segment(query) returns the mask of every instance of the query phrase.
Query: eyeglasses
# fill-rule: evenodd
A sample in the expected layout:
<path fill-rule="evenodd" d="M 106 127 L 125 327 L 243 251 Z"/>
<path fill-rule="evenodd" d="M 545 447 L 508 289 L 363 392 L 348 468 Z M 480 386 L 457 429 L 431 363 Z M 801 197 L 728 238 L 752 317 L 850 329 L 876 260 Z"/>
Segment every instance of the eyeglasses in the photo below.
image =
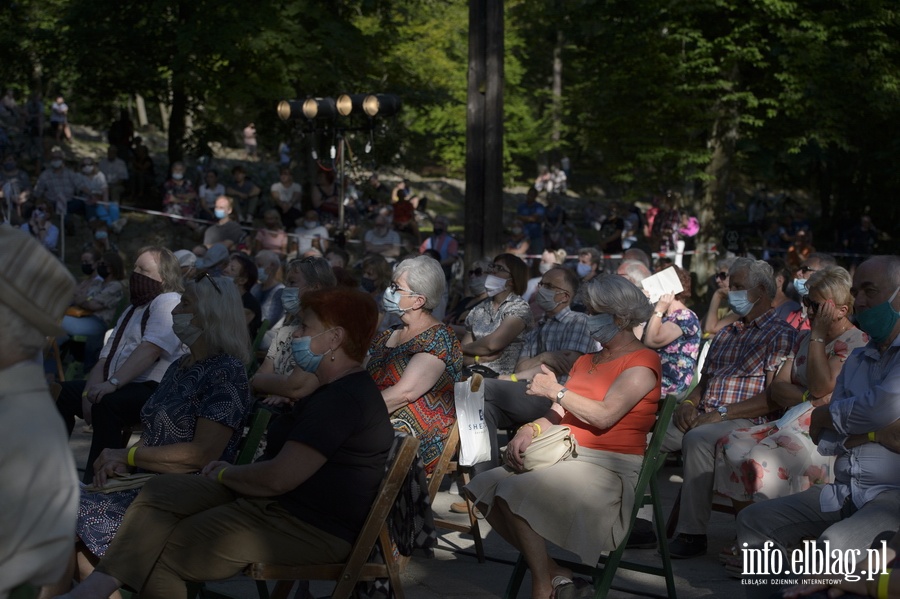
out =
<path fill-rule="evenodd" d="M 720 272 L 716 274 L 716 278 L 720 280 L 724 280 L 729 277 L 727 272 Z"/>
<path fill-rule="evenodd" d="M 494 263 L 488 267 L 490 273 L 495 273 L 499 272 L 507 274 L 511 274 L 510 270 L 503 265 Z"/>
<path fill-rule="evenodd" d="M 223 295 L 221 289 L 212 276 L 207 272 L 203 272 L 202 274 L 198 274 L 193 281 L 198 285 L 203 279 L 208 279 L 218 293 L 219 295 Z"/>
<path fill-rule="evenodd" d="M 476 277 L 483 276 L 481 275 L 485 272 L 484 271 L 481 267 L 477 267 L 479 268 L 472 269 L 468 271 L 468 274 L 471 278 L 472 276 Z"/>
<path fill-rule="evenodd" d="M 398 291 L 402 291 L 408 293 L 412 295 L 421 295 L 409 289 L 402 288 L 394 282 L 390 283 L 387 288 L 393 293 L 397 293 Z"/>
<path fill-rule="evenodd" d="M 799 268 L 799 272 L 806 274 L 807 273 L 813 272 L 817 272 L 817 270 L 805 265 L 804 265 Z"/>
<path fill-rule="evenodd" d="M 811 300 L 808 295 L 802 298 L 803 305 L 807 308 L 807 312 L 811 314 L 817 314 L 821 306 L 822 303 Z"/>
<path fill-rule="evenodd" d="M 537 284 L 538 288 L 543 288 L 551 290 L 557 293 L 571 293 L 567 290 L 544 282 L 542 281 Z"/>

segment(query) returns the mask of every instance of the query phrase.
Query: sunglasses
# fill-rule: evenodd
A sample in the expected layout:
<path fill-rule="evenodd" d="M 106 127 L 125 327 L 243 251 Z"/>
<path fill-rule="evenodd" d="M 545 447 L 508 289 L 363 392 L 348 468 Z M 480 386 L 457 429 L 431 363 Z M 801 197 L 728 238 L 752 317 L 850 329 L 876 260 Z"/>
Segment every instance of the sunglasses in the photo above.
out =
<path fill-rule="evenodd" d="M 811 314 L 816 314 L 819 310 L 822 303 L 811 300 L 808 295 L 802 298 L 803 305 L 807 308 L 807 312 Z"/>
<path fill-rule="evenodd" d="M 804 274 L 812 272 L 817 272 L 817 269 L 814 269 L 808 266 L 804 265 L 799 268 L 799 271 Z"/>
<path fill-rule="evenodd" d="M 208 279 L 220 296 L 222 293 L 221 289 L 212 276 L 208 272 L 204 272 L 196 276 L 194 280 L 195 283 L 198 284 L 204 279 Z"/>
<path fill-rule="evenodd" d="M 477 267 L 479 268 L 472 269 L 468 271 L 468 275 L 471 277 L 481 277 L 484 272 L 484 271 L 481 267 Z"/>
<path fill-rule="evenodd" d="M 720 280 L 725 280 L 727 277 L 728 279 L 728 273 L 724 272 L 720 272 L 716 274 L 716 278 Z"/>

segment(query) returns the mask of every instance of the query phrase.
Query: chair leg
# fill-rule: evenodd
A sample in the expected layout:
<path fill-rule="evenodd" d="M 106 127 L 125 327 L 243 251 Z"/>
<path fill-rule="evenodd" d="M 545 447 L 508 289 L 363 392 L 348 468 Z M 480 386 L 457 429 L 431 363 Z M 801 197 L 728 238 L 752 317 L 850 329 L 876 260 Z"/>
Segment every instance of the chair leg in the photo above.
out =
<path fill-rule="evenodd" d="M 466 496 L 464 496 L 467 505 L 470 524 L 470 531 L 473 537 L 477 558 L 479 563 L 485 563 L 485 555 L 482 538 L 480 532 L 479 522 L 475 512 L 475 507 L 471 500 Z M 461 475 L 463 486 L 467 485 L 470 480 L 470 475 L 468 471 L 463 471 Z"/>
<path fill-rule="evenodd" d="M 523 556 L 520 554 L 515 565 L 508 584 L 506 591 L 504 595 L 504 599 L 514 599 L 517 597 L 527 569 L 527 566 Z"/>
<path fill-rule="evenodd" d="M 271 599 L 287 599 L 294 585 L 294 580 L 286 581 L 277 581 L 271 595 Z M 258 580 L 258 589 L 260 585 L 265 586 L 264 582 Z"/>
<path fill-rule="evenodd" d="M 393 546 L 387 527 L 383 527 L 380 534 L 381 545 L 385 553 L 384 558 L 387 571 L 391 586 L 391 590 L 395 599 L 404 599 L 404 595 L 402 585 L 400 578 L 400 572 L 397 561 L 393 557 L 393 553 L 391 549 Z"/>
<path fill-rule="evenodd" d="M 649 482 L 652 500 L 652 508 L 654 521 L 657 535 L 660 540 L 659 549 L 667 590 L 668 597 L 675 599 L 676 595 L 675 581 L 672 566 L 672 562 L 668 544 L 663 537 L 663 511 L 660 498 L 659 485 L 657 477 L 652 477 Z M 680 501 L 680 492 L 677 500 Z"/>
<path fill-rule="evenodd" d="M 681 490 L 680 488 L 668 518 L 666 528 L 666 539 L 673 538 L 676 530 L 680 512 Z"/>

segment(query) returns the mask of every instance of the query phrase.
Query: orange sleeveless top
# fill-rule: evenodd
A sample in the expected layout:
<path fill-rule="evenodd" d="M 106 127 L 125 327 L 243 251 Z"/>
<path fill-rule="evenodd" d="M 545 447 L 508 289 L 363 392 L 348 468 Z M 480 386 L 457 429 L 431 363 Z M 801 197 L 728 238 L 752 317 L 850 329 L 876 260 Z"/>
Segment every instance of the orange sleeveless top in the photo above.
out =
<path fill-rule="evenodd" d="M 580 446 L 592 449 L 629 454 L 643 455 L 646 449 L 647 435 L 654 425 L 659 400 L 661 396 L 661 387 L 657 385 L 614 425 L 606 430 L 591 426 L 567 412 L 560 423 L 570 427 Z M 599 365 L 590 374 L 592 354 L 585 354 L 576 361 L 570 372 L 566 387 L 573 392 L 596 401 L 603 401 L 609 389 L 617 377 L 628 368 L 641 366 L 649 368 L 656 374 L 657 382 L 661 381 L 661 366 L 659 356 L 655 351 L 646 348 L 625 355 L 608 363 Z"/>

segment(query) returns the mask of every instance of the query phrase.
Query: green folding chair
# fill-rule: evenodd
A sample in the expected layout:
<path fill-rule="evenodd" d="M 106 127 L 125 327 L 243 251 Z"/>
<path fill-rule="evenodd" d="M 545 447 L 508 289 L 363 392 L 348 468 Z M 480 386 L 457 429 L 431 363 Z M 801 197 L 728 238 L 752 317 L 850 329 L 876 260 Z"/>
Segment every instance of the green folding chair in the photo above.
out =
<path fill-rule="evenodd" d="M 658 473 L 665 462 L 665 454 L 661 449 L 667 427 L 677 403 L 676 395 L 668 395 L 660 403 L 650 442 L 644 457 L 635 491 L 635 502 L 630 515 L 627 532 L 619 546 L 607 556 L 601 556 L 598 563 L 592 566 L 566 560 L 556 559 L 558 563 L 575 573 L 592 578 L 594 589 L 594 599 L 603 599 L 608 595 L 618 568 L 664 577 L 667 589 L 667 595 L 649 595 L 641 591 L 641 595 L 659 597 L 663 599 L 676 599 L 676 590 L 672 566 L 665 535 L 658 479 Z M 652 505 L 654 523 L 659 544 L 662 566 L 656 566 L 622 560 L 639 511 L 644 505 Z M 528 567 L 521 553 L 509 581 L 504 598 L 511 599 L 517 596 Z"/>

